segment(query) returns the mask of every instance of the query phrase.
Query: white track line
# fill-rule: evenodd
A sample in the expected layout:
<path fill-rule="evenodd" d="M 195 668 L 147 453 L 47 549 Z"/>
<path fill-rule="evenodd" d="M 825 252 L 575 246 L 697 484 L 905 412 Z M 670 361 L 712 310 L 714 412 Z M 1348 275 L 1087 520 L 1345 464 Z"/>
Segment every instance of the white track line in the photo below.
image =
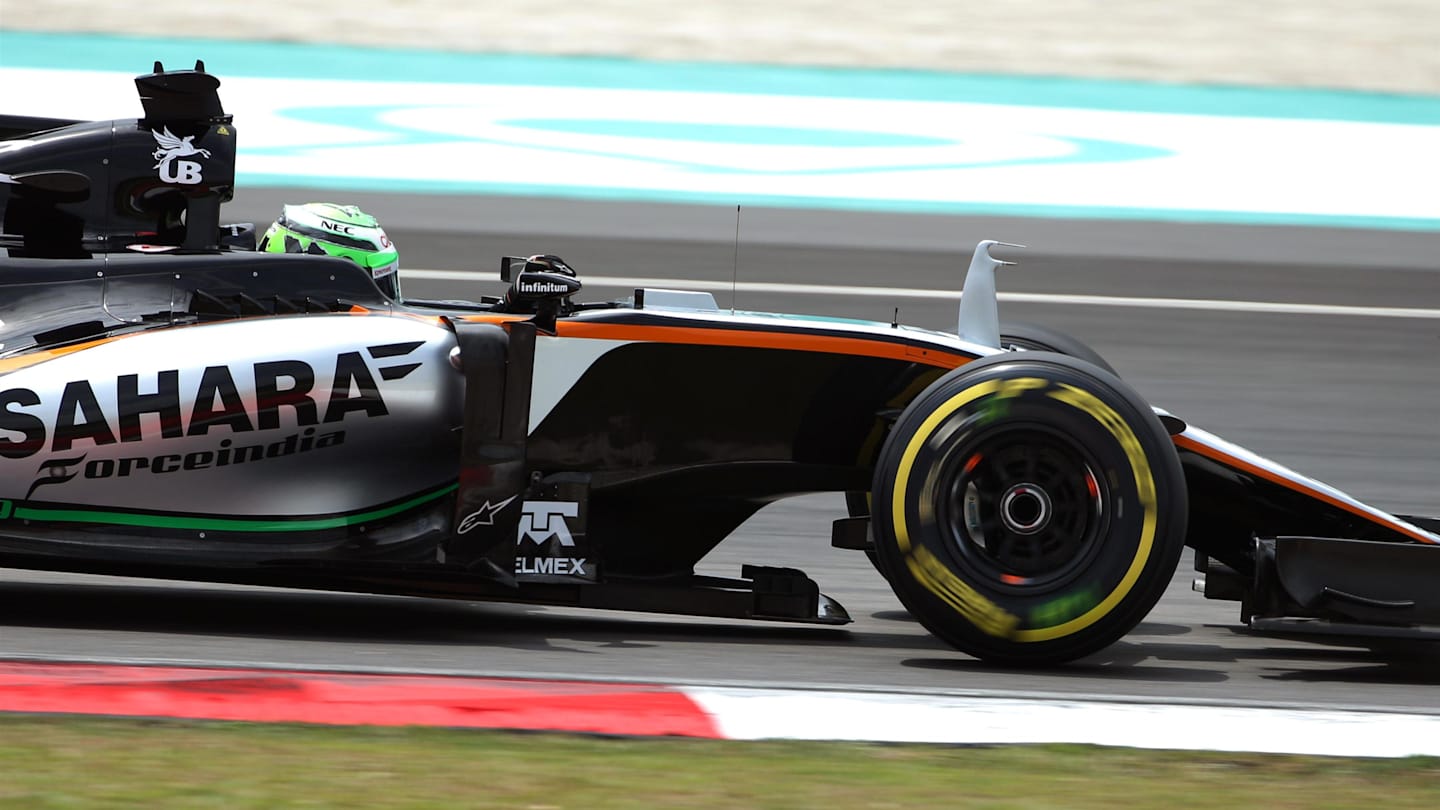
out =
<path fill-rule="evenodd" d="M 1122 703 L 1079 699 L 1051 700 L 809 692 L 799 690 L 684 687 L 684 691 L 713 717 L 725 737 L 732 739 L 788 739 L 910 742 L 952 744 L 1006 744 L 1067 743 L 1159 749 L 1226 751 L 1360 757 L 1397 757 L 1440 754 L 1440 716 L 1415 713 Z"/>
<path fill-rule="evenodd" d="M 999 299 L 1004 302 L 1227 312 L 1440 320 L 1440 309 L 1399 307 L 1358 306 L 1211 299 L 1199 299 L 1000 292 Z M 959 300 L 959 292 L 918 288 L 766 282 L 742 282 L 648 277 L 623 277 L 586 275 L 581 278 L 586 286 L 629 289 L 640 287 L 726 292 L 730 291 L 795 295 L 859 296 L 877 298 L 917 298 L 941 300 Z M 498 280 L 477 272 L 428 269 L 403 269 L 404 277 L 440 281 L 465 281 Z"/>

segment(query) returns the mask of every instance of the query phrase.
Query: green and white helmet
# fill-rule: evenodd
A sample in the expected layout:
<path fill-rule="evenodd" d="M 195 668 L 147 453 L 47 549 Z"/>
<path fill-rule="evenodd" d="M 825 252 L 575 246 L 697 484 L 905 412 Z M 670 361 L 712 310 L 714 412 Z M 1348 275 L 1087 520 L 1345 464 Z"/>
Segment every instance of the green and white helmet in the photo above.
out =
<path fill-rule="evenodd" d="M 267 252 L 324 254 L 349 259 L 369 271 L 382 292 L 396 301 L 401 299 L 398 265 L 398 252 L 374 217 L 363 212 L 358 207 L 324 203 L 307 203 L 302 205 L 285 205 L 281 215 L 268 229 L 259 243 L 258 250 Z"/>

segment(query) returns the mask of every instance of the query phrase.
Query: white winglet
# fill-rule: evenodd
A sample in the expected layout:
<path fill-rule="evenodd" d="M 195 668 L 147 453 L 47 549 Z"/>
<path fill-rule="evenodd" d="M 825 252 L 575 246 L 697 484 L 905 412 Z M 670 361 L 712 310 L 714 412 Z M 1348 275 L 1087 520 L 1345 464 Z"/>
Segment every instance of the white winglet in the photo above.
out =
<path fill-rule="evenodd" d="M 959 308 L 957 331 L 958 336 L 966 341 L 1000 349 L 998 306 L 994 275 L 995 268 L 1015 263 L 996 259 L 990 256 L 989 251 L 992 246 L 1023 248 L 1025 246 L 985 239 L 977 245 L 965 279 Z"/>

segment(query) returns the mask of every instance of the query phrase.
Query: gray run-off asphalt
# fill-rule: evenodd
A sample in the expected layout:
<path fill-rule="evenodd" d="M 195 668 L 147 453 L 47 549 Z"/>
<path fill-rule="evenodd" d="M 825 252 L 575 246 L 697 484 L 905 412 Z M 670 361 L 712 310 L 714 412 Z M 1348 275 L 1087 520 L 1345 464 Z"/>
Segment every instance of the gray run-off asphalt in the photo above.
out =
<path fill-rule="evenodd" d="M 828 522 L 843 510 L 835 496 L 809 496 L 766 509 L 707 560 L 706 571 L 733 575 L 743 561 L 803 567 L 858 620 L 846 629 L 832 629 L 344 595 L 308 594 L 11 572 L 0 577 L 0 656 L 440 671 L 550 677 L 791 684 L 946 692 L 985 690 L 1151 698 L 1392 707 L 1434 712 L 1440 657 L 1434 644 L 1375 651 L 1264 638 L 1240 632 L 1234 603 L 1206 602 L 1189 590 L 1188 555 L 1164 601 L 1135 632 L 1103 654 L 1056 672 L 1011 672 L 984 666 L 938 644 L 907 617 L 861 556 L 828 548 Z M 1388 509 L 1440 514 L 1440 319 L 1258 314 L 1031 304 L 1005 307 L 1004 315 L 1066 329 L 1094 344 L 1146 397 L 1192 421 Z M 925 218 L 754 209 L 745 211 L 739 255 L 740 280 L 956 289 L 974 240 L 990 237 L 1033 245 L 1001 279 L 1001 290 L 1247 300 L 1440 309 L 1440 236 L 1432 234 L 991 219 Z M 396 238 L 405 266 L 476 271 L 475 282 L 406 282 L 410 295 L 472 296 L 501 290 L 493 272 L 501 253 L 559 252 L 585 275 L 728 279 L 732 270 L 734 209 L 502 199 L 345 195 L 380 216 Z M 746 294 L 739 306 L 887 319 L 897 305 L 904 321 L 939 328 L 953 326 L 954 302 L 880 297 Z M 337 196 L 320 192 L 248 190 L 229 209 L 230 218 L 269 221 L 283 202 Z M 625 290 L 595 288 L 595 297 L 623 296 Z"/>

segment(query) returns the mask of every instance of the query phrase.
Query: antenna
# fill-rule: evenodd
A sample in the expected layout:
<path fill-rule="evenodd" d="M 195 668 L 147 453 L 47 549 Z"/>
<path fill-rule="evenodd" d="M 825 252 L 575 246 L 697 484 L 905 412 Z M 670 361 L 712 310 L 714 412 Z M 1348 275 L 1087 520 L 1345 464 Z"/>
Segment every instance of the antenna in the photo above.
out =
<path fill-rule="evenodd" d="M 741 206 L 737 204 L 736 209 L 736 217 L 734 243 L 732 259 L 732 301 L 731 314 L 734 315 L 736 310 L 736 302 L 738 283 L 738 252 L 740 225 L 740 218 Z"/>

